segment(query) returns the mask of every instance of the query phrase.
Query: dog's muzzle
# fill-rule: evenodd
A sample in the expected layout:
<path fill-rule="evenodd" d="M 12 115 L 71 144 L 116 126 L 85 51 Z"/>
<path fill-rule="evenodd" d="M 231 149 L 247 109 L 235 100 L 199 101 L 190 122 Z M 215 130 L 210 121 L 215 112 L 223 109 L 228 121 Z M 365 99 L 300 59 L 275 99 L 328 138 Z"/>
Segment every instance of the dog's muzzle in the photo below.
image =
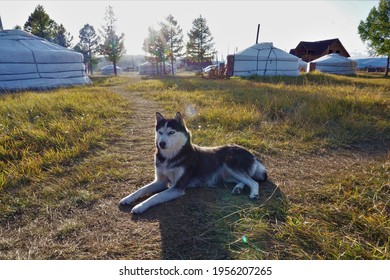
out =
<path fill-rule="evenodd" d="M 166 142 L 163 142 L 163 141 L 159 143 L 159 147 L 162 149 L 165 149 L 166 147 Z"/>

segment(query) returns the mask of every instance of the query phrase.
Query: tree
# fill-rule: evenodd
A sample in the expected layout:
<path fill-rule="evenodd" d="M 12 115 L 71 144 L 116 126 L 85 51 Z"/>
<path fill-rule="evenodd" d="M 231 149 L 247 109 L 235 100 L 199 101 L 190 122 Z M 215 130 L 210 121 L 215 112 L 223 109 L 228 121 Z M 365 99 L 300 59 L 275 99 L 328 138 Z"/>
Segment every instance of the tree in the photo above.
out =
<path fill-rule="evenodd" d="M 55 32 L 54 29 L 56 25 L 55 21 L 51 19 L 49 15 L 46 12 L 42 5 L 38 5 L 30 16 L 24 25 L 24 30 L 35 35 L 45 39 L 51 41 L 54 37 Z"/>
<path fill-rule="evenodd" d="M 124 43 L 124 32 L 120 35 L 116 35 L 116 25 L 117 17 L 116 19 L 112 6 L 107 6 L 104 21 L 105 19 L 105 25 L 102 26 L 103 31 L 100 32 L 103 38 L 103 42 L 100 46 L 100 53 L 105 56 L 107 60 L 113 63 L 114 70 L 114 74 L 117 75 L 117 71 L 116 67 L 117 63 L 125 52 Z"/>
<path fill-rule="evenodd" d="M 32 34 L 45 39 L 51 42 L 55 43 L 64 47 L 71 47 L 71 42 L 73 38 L 70 34 L 61 23 L 59 26 L 46 12 L 42 5 L 38 5 L 28 19 L 24 25 L 24 30 Z M 14 27 L 17 28 L 18 26 Z"/>
<path fill-rule="evenodd" d="M 157 71 L 158 74 L 160 70 L 158 69 L 163 68 L 162 73 L 165 73 L 165 56 L 167 48 L 167 46 L 165 38 L 162 33 L 161 30 L 155 30 L 153 27 L 149 27 L 148 32 L 149 30 L 148 36 L 144 41 L 143 45 L 143 49 L 148 55 L 144 56 L 146 60 L 152 63 L 156 63 Z M 164 66 L 159 68 L 158 64 L 162 62 Z"/>
<path fill-rule="evenodd" d="M 200 15 L 200 17 L 195 19 L 192 23 L 192 28 L 188 34 L 189 40 L 187 44 L 187 54 L 190 59 L 198 62 L 202 62 L 210 60 L 214 56 L 214 51 L 213 46 L 214 48 L 213 38 L 210 31 L 205 18 Z"/>
<path fill-rule="evenodd" d="M 157 30 L 150 26 L 148 30 L 149 31 L 148 36 L 144 41 L 143 46 L 143 50 L 148 54 L 144 57 L 148 62 L 156 63 L 157 73 L 166 73 L 165 64 L 166 59 L 170 59 L 171 63 L 171 73 L 174 74 L 174 62 L 176 58 L 181 55 L 181 51 L 183 47 L 183 40 L 182 29 L 178 26 L 177 22 L 171 14 L 164 21 L 159 23 L 160 28 L 161 29 Z M 162 66 L 158 65 L 162 62 Z"/>
<path fill-rule="evenodd" d="M 370 11 L 366 21 L 361 21 L 358 27 L 358 31 L 363 42 L 367 42 L 369 49 L 371 54 L 387 56 L 387 63 L 385 75 L 388 76 L 389 63 L 390 57 L 390 0 L 380 0 L 378 8 L 374 7 Z"/>
<path fill-rule="evenodd" d="M 59 25 L 55 24 L 54 27 L 53 38 L 50 39 L 50 41 L 59 45 L 67 48 L 71 46 L 71 41 L 73 40 L 73 36 L 71 36 L 69 32 L 66 31 L 65 27 L 61 24 Z"/>
<path fill-rule="evenodd" d="M 93 75 L 93 67 L 97 62 L 96 54 L 98 53 L 99 49 L 100 37 L 97 35 L 93 26 L 86 23 L 83 28 L 79 32 L 79 36 L 80 42 L 73 48 L 84 55 L 84 61 L 87 66 L 87 71 Z"/>
<path fill-rule="evenodd" d="M 171 73 L 174 74 L 174 63 L 175 59 L 183 54 L 181 52 L 183 48 L 183 37 L 182 30 L 178 23 L 171 14 L 165 18 L 166 22 L 160 22 L 161 27 L 161 31 L 165 38 L 166 43 L 168 52 L 167 56 L 171 61 Z"/>

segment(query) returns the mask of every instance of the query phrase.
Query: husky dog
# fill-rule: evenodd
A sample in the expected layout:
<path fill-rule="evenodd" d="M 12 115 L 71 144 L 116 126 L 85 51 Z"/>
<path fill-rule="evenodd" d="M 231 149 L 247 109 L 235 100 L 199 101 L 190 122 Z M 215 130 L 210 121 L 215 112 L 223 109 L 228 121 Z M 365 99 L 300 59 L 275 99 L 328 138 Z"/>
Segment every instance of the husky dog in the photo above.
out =
<path fill-rule="evenodd" d="M 236 194 L 240 194 L 245 185 L 250 188 L 250 198 L 254 199 L 258 198 L 259 192 L 259 186 L 258 182 L 263 182 L 267 180 L 267 173 L 265 168 L 261 162 L 252 154 L 248 150 L 236 145 L 229 145 L 211 148 L 207 147 L 202 147 L 192 144 L 191 139 L 191 135 L 185 124 L 182 116 L 178 111 L 173 119 L 167 119 L 157 112 L 156 115 L 156 143 L 157 151 L 155 157 L 155 180 L 151 183 L 143 187 L 119 201 L 121 205 L 126 205 L 131 204 L 142 197 L 153 193 L 157 193 L 146 200 L 136 205 L 131 212 L 134 214 L 140 214 L 152 206 L 172 200 L 185 194 L 185 188 L 204 186 L 213 186 L 218 183 L 224 182 L 229 183 L 235 183 L 232 193 Z"/>

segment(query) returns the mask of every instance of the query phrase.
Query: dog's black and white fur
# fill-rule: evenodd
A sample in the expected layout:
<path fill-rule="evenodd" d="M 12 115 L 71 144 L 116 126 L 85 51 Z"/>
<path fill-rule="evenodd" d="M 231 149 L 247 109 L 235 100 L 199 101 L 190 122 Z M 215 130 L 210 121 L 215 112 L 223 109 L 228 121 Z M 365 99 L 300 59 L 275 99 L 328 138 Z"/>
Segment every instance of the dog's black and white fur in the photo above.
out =
<path fill-rule="evenodd" d="M 240 194 L 245 185 L 250 188 L 250 198 L 254 199 L 258 197 L 259 193 L 259 186 L 258 182 L 263 182 L 267 180 L 267 173 L 265 168 L 261 162 L 252 154 L 248 150 L 236 145 L 228 145 L 214 148 L 202 147 L 192 144 L 191 140 L 191 136 L 184 122 L 182 115 L 178 112 L 173 119 L 165 119 L 160 113 L 156 113 L 156 141 L 157 151 L 155 157 L 155 180 L 151 183 L 124 198 L 120 202 L 121 206 L 131 204 L 143 196 L 155 193 L 153 196 L 135 206 L 131 212 L 135 214 L 140 214 L 152 206 L 172 200 L 184 194 L 186 188 L 205 186 L 211 186 L 223 182 L 236 184 L 231 193 Z"/>

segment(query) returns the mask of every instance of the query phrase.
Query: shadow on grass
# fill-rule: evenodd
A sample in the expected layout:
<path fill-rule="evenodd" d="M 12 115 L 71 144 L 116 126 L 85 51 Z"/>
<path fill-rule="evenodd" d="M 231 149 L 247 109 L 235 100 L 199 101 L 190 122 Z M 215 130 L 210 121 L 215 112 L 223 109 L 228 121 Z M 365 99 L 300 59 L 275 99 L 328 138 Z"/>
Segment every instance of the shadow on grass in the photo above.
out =
<path fill-rule="evenodd" d="M 260 184 L 260 198 L 254 202 L 248 198 L 249 193 L 245 192 L 241 195 L 237 196 L 230 194 L 231 186 L 227 187 L 187 189 L 185 195 L 175 200 L 151 208 L 141 215 L 132 215 L 133 221 L 159 221 L 160 230 L 161 232 L 162 248 L 161 259 L 183 259 L 187 260 L 194 259 L 208 260 L 233 259 L 234 257 L 229 249 L 231 243 L 235 243 L 237 238 L 235 233 L 231 231 L 231 224 L 241 219 L 243 212 L 250 208 L 252 210 L 258 208 L 272 216 L 277 215 L 277 220 L 285 220 L 285 197 L 278 187 L 271 181 Z M 130 212 L 131 207 L 121 207 L 122 211 Z M 263 217 L 268 220 L 275 218 L 265 215 Z M 284 209 L 281 211 L 273 211 L 276 209 Z M 252 221 L 255 223 L 259 221 Z"/>

